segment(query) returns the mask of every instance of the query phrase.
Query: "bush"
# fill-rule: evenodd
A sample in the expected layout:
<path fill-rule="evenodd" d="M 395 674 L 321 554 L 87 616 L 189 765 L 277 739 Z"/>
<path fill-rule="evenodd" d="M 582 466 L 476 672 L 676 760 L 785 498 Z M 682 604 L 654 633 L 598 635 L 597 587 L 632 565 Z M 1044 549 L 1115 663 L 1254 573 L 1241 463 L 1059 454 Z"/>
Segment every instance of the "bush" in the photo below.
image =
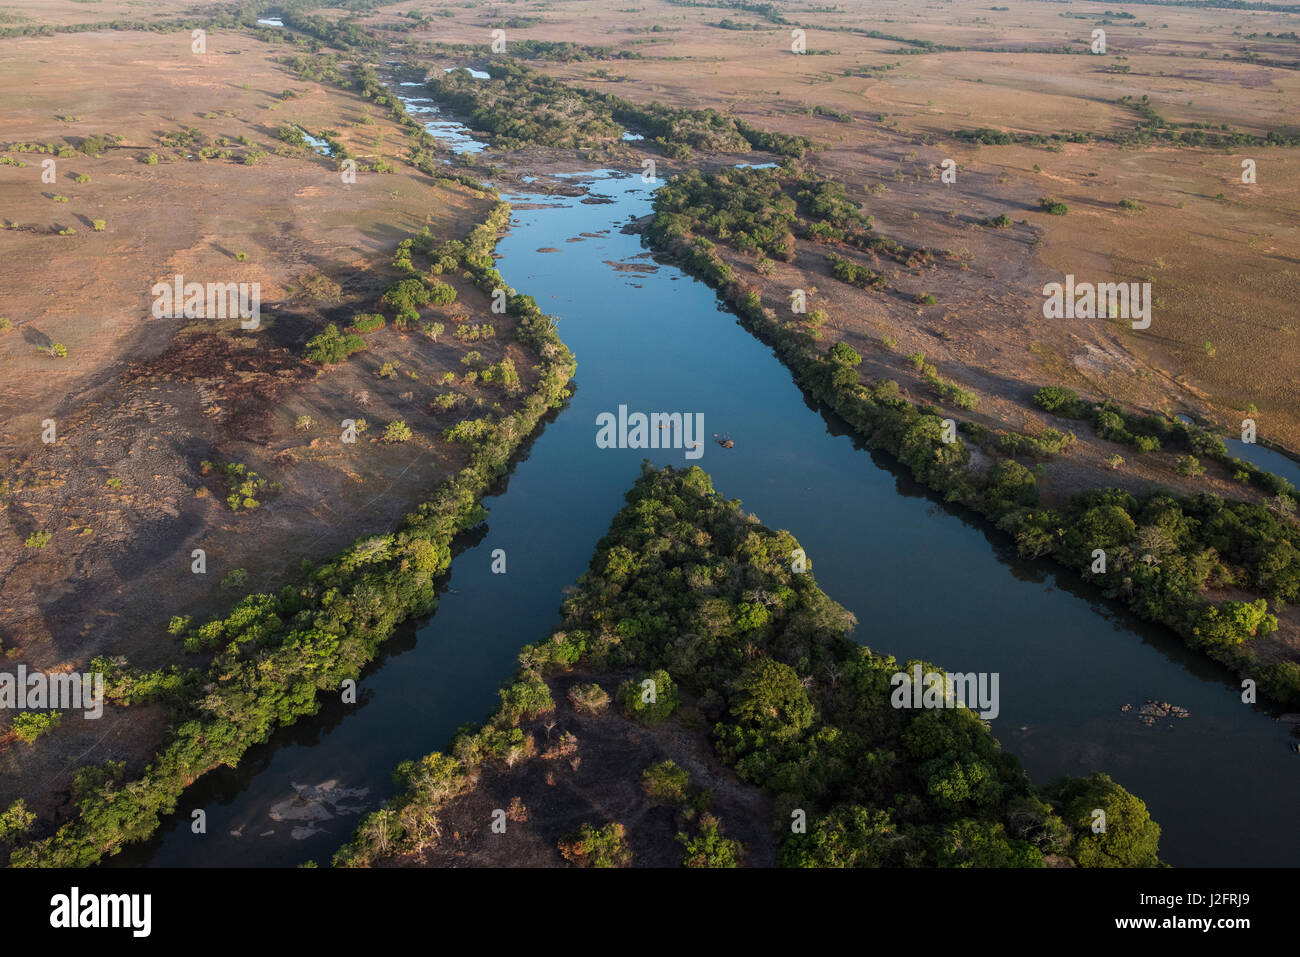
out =
<path fill-rule="evenodd" d="M 855 349 L 842 342 L 837 342 L 829 351 L 831 358 L 837 362 L 844 363 L 855 366 L 862 362 L 862 357 Z"/>
<path fill-rule="evenodd" d="M 598 829 L 584 822 L 580 827 L 559 842 L 558 848 L 564 859 L 577 866 L 584 867 L 609 868 L 625 866 L 631 862 L 632 854 L 625 841 L 625 830 L 622 824 L 610 823 Z"/>
<path fill-rule="evenodd" d="M 383 441 L 390 443 L 403 443 L 409 440 L 412 436 L 411 428 L 401 419 L 392 421 L 387 425 L 383 434 Z"/>
<path fill-rule="evenodd" d="M 341 363 L 354 353 L 366 348 L 365 340 L 358 335 L 341 333 L 336 325 L 332 323 L 326 326 L 325 330 L 307 342 L 304 353 L 308 360 L 323 365 L 328 365 Z"/>
<path fill-rule="evenodd" d="M 237 589 L 242 588 L 246 585 L 248 578 L 248 573 L 245 569 L 239 568 L 235 568 L 223 578 L 219 584 L 222 589 Z"/>
<path fill-rule="evenodd" d="M 61 712 L 54 711 L 48 712 L 40 712 L 20 711 L 14 717 L 12 724 L 13 731 L 22 742 L 29 744 L 33 743 L 39 737 L 51 731 L 60 723 L 63 716 Z"/>
<path fill-rule="evenodd" d="M 1196 457 L 1189 455 L 1182 455 L 1177 457 L 1175 464 L 1175 470 L 1180 475 L 1197 477 L 1205 474 L 1206 470 Z"/>
<path fill-rule="evenodd" d="M 383 314 L 358 314 L 354 316 L 351 327 L 355 332 L 362 333 L 373 331 L 384 327 L 386 323 Z"/>
<path fill-rule="evenodd" d="M 599 684 L 590 683 L 588 684 L 576 684 L 571 687 L 568 693 L 568 698 L 575 710 L 581 713 L 594 714 L 601 712 L 608 706 L 610 699 L 609 695 Z"/>
<path fill-rule="evenodd" d="M 455 301 L 457 297 L 457 293 L 454 287 L 440 281 L 435 280 L 429 284 L 429 304 L 437 306 L 447 305 Z"/>
<path fill-rule="evenodd" d="M 679 703 L 676 685 L 666 671 L 660 669 L 638 679 L 625 681 L 620 687 L 618 693 L 618 703 L 624 715 L 648 726 L 655 725 L 669 717 L 676 709 Z"/>
<path fill-rule="evenodd" d="M 20 798 L 13 803 L 0 817 L 0 841 L 7 843 L 14 843 L 28 832 L 36 819 L 35 815 L 27 810 L 24 800 Z"/>
<path fill-rule="evenodd" d="M 95 231 L 104 231 L 106 228 L 106 220 L 97 219 L 92 222 L 92 229 Z"/>
<path fill-rule="evenodd" d="M 684 833 L 678 833 L 677 840 L 684 845 L 683 865 L 692 868 L 733 868 L 738 867 L 743 850 L 742 845 L 738 842 L 724 837 L 721 832 L 720 821 L 710 813 L 701 816 L 699 830 L 693 838 Z"/>
<path fill-rule="evenodd" d="M 1050 197 L 1044 197 L 1039 200 L 1039 207 L 1045 212 L 1051 215 L 1067 215 L 1069 206 Z"/>
<path fill-rule="evenodd" d="M 673 760 L 667 760 L 643 771 L 642 787 L 647 796 L 653 803 L 674 806 L 687 804 L 690 780 L 688 772 L 681 768 Z"/>
<path fill-rule="evenodd" d="M 1068 388 L 1057 386 L 1045 386 L 1037 390 L 1033 397 L 1033 402 L 1046 412 L 1055 414 L 1068 418 L 1082 418 L 1086 412 L 1085 404 L 1078 394 Z"/>

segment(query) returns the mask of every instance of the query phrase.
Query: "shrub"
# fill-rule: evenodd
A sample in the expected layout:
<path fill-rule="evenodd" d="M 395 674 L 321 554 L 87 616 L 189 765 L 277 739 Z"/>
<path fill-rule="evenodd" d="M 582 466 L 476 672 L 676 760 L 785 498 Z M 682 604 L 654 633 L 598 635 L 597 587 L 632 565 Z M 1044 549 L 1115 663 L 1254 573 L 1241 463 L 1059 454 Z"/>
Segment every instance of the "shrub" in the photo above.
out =
<path fill-rule="evenodd" d="M 454 287 L 440 281 L 435 280 L 429 284 L 428 297 L 429 304 L 438 306 L 447 305 L 455 301 L 457 297 L 457 293 Z"/>
<path fill-rule="evenodd" d="M 97 219 L 92 222 L 92 229 L 95 231 L 104 231 L 106 228 L 106 220 Z"/>
<path fill-rule="evenodd" d="M 586 684 L 575 684 L 569 689 L 568 698 L 575 710 L 581 713 L 594 714 L 601 712 L 608 706 L 610 699 L 608 694 L 599 684 L 593 683 Z"/>
<path fill-rule="evenodd" d="M 650 727 L 668 718 L 676 709 L 679 703 L 676 685 L 666 671 L 660 669 L 638 679 L 625 681 L 620 687 L 618 693 L 618 703 L 624 715 Z"/>
<path fill-rule="evenodd" d="M 610 868 L 624 866 L 630 863 L 632 854 L 625 841 L 625 830 L 622 824 L 610 823 L 598 829 L 584 822 L 580 827 L 559 842 L 558 849 L 566 861 L 581 867 Z"/>
<path fill-rule="evenodd" d="M 12 320 L 6 317 L 0 317 L 0 333 L 4 333 L 10 331 L 13 327 Z"/>
<path fill-rule="evenodd" d="M 1205 474 L 1206 470 L 1196 457 L 1189 455 L 1181 455 L 1176 459 L 1175 468 L 1178 474 L 1188 476 L 1200 476 Z"/>
<path fill-rule="evenodd" d="M 307 360 L 323 365 L 328 365 L 341 363 L 354 353 L 366 348 L 365 340 L 358 335 L 341 333 L 336 325 L 332 323 L 326 326 L 325 330 L 307 342 L 304 353 Z"/>
<path fill-rule="evenodd" d="M 235 568 L 219 582 L 222 589 L 236 589 L 243 588 L 247 582 L 248 578 L 248 573 L 245 569 L 239 568 Z"/>
<path fill-rule="evenodd" d="M 738 866 L 743 850 L 741 843 L 722 836 L 720 824 L 717 818 L 710 814 L 703 814 L 700 819 L 699 830 L 693 838 L 684 833 L 678 833 L 677 840 L 684 845 L 683 865 L 692 868 L 734 868 Z"/>
<path fill-rule="evenodd" d="M 50 347 L 49 351 L 50 355 L 56 358 L 66 358 L 68 354 L 68 350 L 65 344 L 59 343 L 53 343 Z"/>
<path fill-rule="evenodd" d="M 362 333 L 373 331 L 384 327 L 386 323 L 383 314 L 358 314 L 354 316 L 351 327 L 355 332 Z"/>
<path fill-rule="evenodd" d="M 844 363 L 855 366 L 862 362 L 862 358 L 860 354 L 850 346 L 842 342 L 837 342 L 829 351 L 831 358 L 837 362 Z"/>
<path fill-rule="evenodd" d="M 19 797 L 0 817 L 0 841 L 13 844 L 27 833 L 36 819 L 36 815 L 26 810 L 25 801 Z"/>
<path fill-rule="evenodd" d="M 401 419 L 392 421 L 387 425 L 383 434 L 383 441 L 390 443 L 403 443 L 409 440 L 412 436 L 411 428 Z"/>
<path fill-rule="evenodd" d="M 1039 206 L 1045 212 L 1051 215 L 1064 215 L 1068 213 L 1068 205 L 1049 197 L 1043 197 L 1039 199 Z"/>
<path fill-rule="evenodd" d="M 33 549 L 44 549 L 48 544 L 51 539 L 51 534 L 49 531 L 33 532 L 25 541 L 25 547 Z"/>
<path fill-rule="evenodd" d="M 1033 398 L 1034 403 L 1047 412 L 1055 414 L 1068 418 L 1080 418 L 1085 415 L 1086 409 L 1084 401 L 1071 389 L 1058 386 L 1045 386 L 1037 390 Z"/>
<path fill-rule="evenodd" d="M 653 803 L 674 806 L 687 804 L 690 780 L 688 772 L 681 768 L 673 760 L 667 760 L 643 771 L 642 787 L 647 796 Z"/>
<path fill-rule="evenodd" d="M 63 716 L 61 712 L 54 711 L 48 712 L 39 712 L 21 711 L 15 715 L 12 724 L 13 731 L 22 742 L 29 744 L 33 743 L 39 737 L 53 730 L 60 722 Z"/>

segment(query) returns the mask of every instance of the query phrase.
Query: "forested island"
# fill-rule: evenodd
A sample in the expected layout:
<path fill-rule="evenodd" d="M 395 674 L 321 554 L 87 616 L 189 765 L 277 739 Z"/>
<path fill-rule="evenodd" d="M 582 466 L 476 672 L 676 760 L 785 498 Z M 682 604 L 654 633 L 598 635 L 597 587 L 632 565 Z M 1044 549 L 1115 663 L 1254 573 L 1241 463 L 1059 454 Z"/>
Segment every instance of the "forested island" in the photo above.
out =
<path fill-rule="evenodd" d="M 714 490 L 704 470 L 645 467 L 575 590 L 563 603 L 563 624 L 520 654 L 520 670 L 500 692 L 501 705 L 483 725 L 464 727 L 447 749 L 401 765 L 397 773 L 406 790 L 385 808 L 366 817 L 334 864 L 604 866 L 977 867 L 1158 867 L 1159 829 L 1141 800 L 1101 773 L 1035 787 L 974 711 L 963 707 L 899 708 L 891 701 L 895 675 L 920 665 L 857 644 L 848 636 L 854 617 L 818 588 L 806 557 L 791 533 L 771 530 Z"/>

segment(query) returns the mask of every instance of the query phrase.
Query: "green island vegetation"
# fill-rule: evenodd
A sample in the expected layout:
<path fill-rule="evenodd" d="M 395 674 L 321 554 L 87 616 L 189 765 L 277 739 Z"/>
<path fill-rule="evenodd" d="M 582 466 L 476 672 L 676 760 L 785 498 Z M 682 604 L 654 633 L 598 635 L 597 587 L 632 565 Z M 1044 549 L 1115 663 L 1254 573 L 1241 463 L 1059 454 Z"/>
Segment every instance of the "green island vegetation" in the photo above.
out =
<path fill-rule="evenodd" d="M 1221 438 L 1163 416 L 1127 414 L 1112 402 L 1086 403 L 1065 389 L 1039 392 L 1038 406 L 1065 417 L 1091 417 L 1100 436 L 1145 451 L 1182 444 L 1189 455 L 1216 460 L 1275 497 L 1271 507 L 1229 500 L 1207 493 L 1189 499 L 1158 491 L 1139 499 L 1118 488 L 1078 492 L 1065 509 L 1039 509 L 1036 473 L 1013 458 L 1020 453 L 1038 457 L 1067 441 L 1060 433 L 1006 440 L 999 456 L 983 470 L 971 469 L 971 451 L 965 441 L 944 442 L 942 410 L 906 400 L 893 379 L 863 384 L 854 365 L 817 347 L 818 331 L 796 321 L 782 322 L 753 286 L 738 279 L 707 238 L 693 234 L 694 227 L 709 229 L 711 210 L 698 207 L 684 213 L 675 180 L 657 193 L 654 218 L 645 232 L 652 247 L 710 285 L 750 331 L 774 349 L 800 386 L 846 420 L 870 447 L 884 449 L 908 467 L 920 483 L 983 516 L 1016 540 L 1023 554 L 1032 557 L 1049 556 L 1078 571 L 1144 619 L 1161 622 L 1179 634 L 1185 642 L 1258 685 L 1263 695 L 1290 708 L 1300 704 L 1300 664 L 1292 660 L 1260 661 L 1249 642 L 1276 628 L 1266 602 L 1294 602 L 1300 595 L 1300 550 L 1293 545 L 1297 492 L 1284 480 L 1228 455 Z M 969 408 L 975 397 L 942 380 L 919 353 L 909 359 L 938 396 L 958 408 Z M 1233 585 L 1252 587 L 1265 596 L 1249 602 L 1212 600 L 1206 592 Z M 1105 572 L 1093 573 L 1096 548 L 1106 550 Z M 958 429 L 983 443 L 983 434 L 962 422 Z"/>
<path fill-rule="evenodd" d="M 818 588 L 811 571 L 792 568 L 798 542 L 786 531 L 771 531 L 716 492 L 700 468 L 656 470 L 647 463 L 574 592 L 563 602 L 564 621 L 550 636 L 522 650 L 518 674 L 500 691 L 501 705 L 482 726 L 461 728 L 448 749 L 399 766 L 398 779 L 406 789 L 385 808 L 367 816 L 334 860 L 335 866 L 365 866 L 436 843 L 438 808 L 474 786 L 477 770 L 490 761 L 515 766 L 535 753 L 534 736 L 520 722 L 555 709 L 548 677 L 567 672 L 605 676 L 632 673 L 625 690 L 655 681 L 658 702 L 624 712 L 643 725 L 678 720 L 687 694 L 699 717 L 678 726 L 706 739 L 745 783 L 771 795 L 781 865 L 795 867 L 1037 867 L 1055 865 L 1158 867 L 1159 829 L 1141 801 L 1104 775 L 1063 779 L 1035 789 L 1015 758 L 1005 753 L 977 714 L 965 708 L 900 708 L 893 705 L 893 675 L 919 664 L 924 671 L 940 670 L 924 662 L 902 662 L 859 645 L 848 636 L 854 617 Z M 694 805 L 695 834 L 665 835 L 682 846 L 685 866 L 735 866 L 743 851 L 705 810 L 686 773 L 669 760 L 643 771 L 642 790 L 654 804 Z M 630 862 L 622 822 L 585 823 L 560 843 L 561 857 L 578 866 L 615 866 Z M 1105 809 L 1108 827 L 1098 835 L 1090 827 L 1094 808 Z M 621 689 L 625 709 L 644 697 Z M 804 830 L 790 826 L 800 811 L 807 818 Z M 590 685 L 570 692 L 590 702 Z"/>
<path fill-rule="evenodd" d="M 675 177 L 656 193 L 655 216 L 648 229 L 652 242 L 664 248 L 690 237 L 702 269 L 707 262 L 714 286 L 734 281 L 733 271 L 713 253 L 713 240 L 724 242 L 740 251 L 792 262 L 796 236 L 828 246 L 850 246 L 876 256 L 884 254 L 908 266 L 931 259 L 928 249 L 911 249 L 873 231 L 872 219 L 847 198 L 843 185 L 822 179 L 789 160 L 782 168 L 733 168 L 707 174 L 693 170 Z M 863 288 L 883 288 L 885 279 L 870 268 L 831 252 L 827 258 L 836 279 Z"/>
<path fill-rule="evenodd" d="M 141 670 L 114 658 L 96 657 L 90 669 L 105 674 L 105 696 L 113 705 L 162 704 L 170 713 L 169 727 L 163 746 L 138 776 L 129 777 L 121 761 L 79 768 L 72 784 L 75 813 L 55 830 L 9 849 L 9 866 L 84 867 L 119 852 L 124 845 L 148 838 L 192 782 L 217 766 L 235 767 L 248 748 L 266 740 L 273 730 L 319 710 L 318 692 L 335 693 L 345 679 L 355 679 L 402 620 L 432 613 L 437 605 L 437 581 L 449 566 L 453 539 L 486 519 L 480 500 L 547 412 L 567 400 L 575 360 L 556 332 L 554 319 L 543 314 L 531 297 L 514 292 L 496 271 L 491 252 L 510 215 L 510 205 L 501 201 L 464 239 L 445 242 L 436 251 L 444 263 L 454 259 L 482 290 L 506 289 L 507 314 L 517 319 L 516 336 L 521 345 L 539 357 L 536 382 L 515 412 L 477 419 L 472 433 L 461 437 L 469 451 L 469 465 L 440 485 L 390 533 L 366 536 L 326 563 L 305 569 L 301 580 L 274 593 L 252 593 L 235 603 L 229 615 L 195 626 L 185 618 L 174 619 L 168 629 L 190 651 L 207 655 L 202 663 L 185 669 Z"/>
<path fill-rule="evenodd" d="M 806 137 L 767 132 L 712 109 L 695 110 L 671 107 L 655 102 L 643 107 L 615 95 L 590 91 L 555 79 L 508 59 L 492 60 L 491 79 L 474 79 L 467 70 L 459 69 L 431 77 L 427 86 L 431 96 L 467 119 L 469 125 L 490 134 L 493 148 L 510 150 L 530 146 L 581 148 L 611 145 L 631 126 L 675 158 L 686 159 L 694 149 L 712 152 L 746 152 L 759 149 L 790 157 L 802 157 L 813 145 Z"/>
<path fill-rule="evenodd" d="M 638 52 L 611 47 L 577 43 L 569 41 L 557 41 L 534 39 L 517 39 L 510 42 L 508 55 L 513 58 L 564 63 L 576 62 L 644 59 L 644 55 Z M 436 46 L 438 53 L 464 56 L 473 55 L 484 55 L 490 51 L 490 44 L 444 44 Z"/>

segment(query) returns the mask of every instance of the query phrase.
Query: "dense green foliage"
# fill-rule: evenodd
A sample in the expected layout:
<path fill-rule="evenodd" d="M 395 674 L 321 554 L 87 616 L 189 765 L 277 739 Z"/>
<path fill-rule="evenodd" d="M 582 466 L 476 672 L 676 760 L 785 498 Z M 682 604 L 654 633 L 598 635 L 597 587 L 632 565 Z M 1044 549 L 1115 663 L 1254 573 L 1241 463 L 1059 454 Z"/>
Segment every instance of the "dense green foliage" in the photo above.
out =
<path fill-rule="evenodd" d="M 849 200 L 841 184 L 823 179 L 793 163 L 781 168 L 731 168 L 705 174 L 693 170 L 678 176 L 658 190 L 649 235 L 655 244 L 665 248 L 694 236 L 702 263 L 711 252 L 713 239 L 725 243 L 740 251 L 792 262 L 796 234 L 817 243 L 852 246 L 875 255 L 885 253 L 904 262 L 927 255 L 924 250 L 909 250 L 895 241 L 872 232 L 872 220 Z M 867 267 L 830 252 L 828 258 L 835 278 L 866 288 L 883 288 L 885 279 Z M 718 260 L 709 279 L 717 286 L 732 281 L 731 270 Z"/>
<path fill-rule="evenodd" d="M 789 533 L 771 531 L 716 493 L 700 468 L 655 470 L 647 465 L 564 609 L 564 622 L 550 637 L 523 650 L 519 674 L 501 693 L 502 705 L 482 728 L 463 730 L 452 744 L 458 782 L 484 761 L 514 761 L 532 747 L 518 720 L 550 710 L 545 675 L 577 666 L 594 674 L 632 673 L 624 699 L 641 691 L 643 676 L 654 678 L 661 700 L 669 678 L 708 722 L 717 752 L 744 780 L 773 794 L 782 863 L 792 866 L 1042 866 L 1045 857 L 1079 846 L 1090 863 L 1156 864 L 1149 852 L 1160 834 L 1138 800 L 1112 784 L 1101 807 L 1114 807 L 1115 826 L 1091 843 L 1090 823 L 1063 819 L 1048 796 L 1035 791 L 1013 757 L 1004 754 L 979 717 L 968 709 L 897 709 L 891 702 L 891 677 L 912 665 L 861 647 L 847 636 L 853 618 L 819 590 L 810 572 L 791 569 L 797 542 Z M 335 862 L 359 865 L 432 839 L 425 824 L 451 791 L 413 787 L 366 821 Z M 715 819 L 701 815 L 694 833 L 679 835 L 689 866 L 735 866 L 741 848 L 721 835 Z M 698 810 L 685 771 L 666 761 L 644 771 L 643 787 L 654 802 Z M 564 842 L 574 862 L 614 853 L 613 824 L 602 831 L 589 827 Z M 1087 791 L 1081 782 L 1065 782 L 1070 799 Z M 798 810 L 806 816 L 806 831 L 791 826 Z M 424 760 L 444 766 L 453 758 L 435 754 Z"/>
<path fill-rule="evenodd" d="M 779 178 L 769 169 L 738 168 L 707 176 L 695 170 L 682 174 L 660 189 L 657 209 L 662 211 L 666 222 L 685 230 L 705 234 L 745 251 L 758 252 L 786 261 L 792 260 L 794 249 L 795 201 L 784 194 Z"/>
<path fill-rule="evenodd" d="M 490 132 L 494 148 L 509 149 L 530 145 L 579 148 L 617 139 L 623 131 L 605 106 L 590 103 L 572 93 L 562 82 L 517 64 L 505 62 L 493 65 L 491 80 L 474 79 L 466 69 L 433 75 L 428 85 L 432 96 L 466 118 L 471 128 Z"/>
<path fill-rule="evenodd" d="M 365 340 L 358 334 L 341 332 L 335 324 L 330 322 L 322 332 L 309 340 L 305 345 L 304 354 L 308 360 L 323 365 L 329 365 L 341 363 L 354 353 L 366 348 Z"/>
<path fill-rule="evenodd" d="M 571 863 L 581 867 L 609 868 L 623 866 L 630 862 L 632 855 L 625 842 L 623 825 L 610 823 L 598 828 L 584 822 L 577 830 L 560 841 L 559 849 L 563 857 Z"/>
<path fill-rule="evenodd" d="M 643 107 L 609 93 L 599 93 L 565 83 L 509 59 L 493 61 L 490 79 L 475 79 L 464 69 L 433 76 L 429 82 L 429 94 L 469 120 L 470 126 L 491 133 L 494 148 L 515 149 L 527 146 L 578 148 L 612 144 L 629 128 L 634 128 L 676 158 L 688 158 L 692 150 L 742 152 L 757 149 L 792 157 L 802 156 L 812 145 L 806 138 L 761 130 L 713 109 L 694 110 L 671 107 L 655 102 Z"/>

